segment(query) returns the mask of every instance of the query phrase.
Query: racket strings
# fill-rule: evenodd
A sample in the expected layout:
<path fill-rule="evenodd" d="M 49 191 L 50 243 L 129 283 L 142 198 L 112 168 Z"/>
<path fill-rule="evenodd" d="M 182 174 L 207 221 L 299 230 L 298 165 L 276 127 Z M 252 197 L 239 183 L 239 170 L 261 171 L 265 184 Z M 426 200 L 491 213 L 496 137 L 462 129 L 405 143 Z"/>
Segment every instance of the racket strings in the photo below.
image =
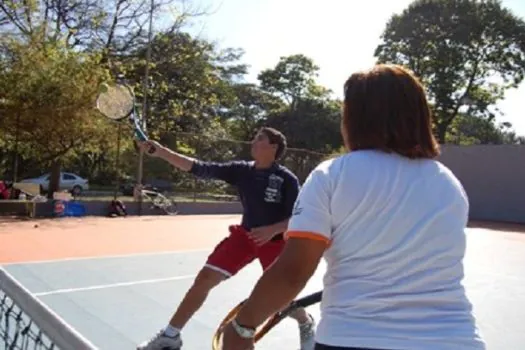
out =
<path fill-rule="evenodd" d="M 133 97 L 126 87 L 119 86 L 115 86 L 113 87 L 108 87 L 107 91 L 100 93 L 97 99 L 97 107 L 100 111 L 102 113 L 109 118 L 114 119 L 120 119 L 125 117 L 129 115 L 132 111 L 134 106 L 133 101 Z"/>

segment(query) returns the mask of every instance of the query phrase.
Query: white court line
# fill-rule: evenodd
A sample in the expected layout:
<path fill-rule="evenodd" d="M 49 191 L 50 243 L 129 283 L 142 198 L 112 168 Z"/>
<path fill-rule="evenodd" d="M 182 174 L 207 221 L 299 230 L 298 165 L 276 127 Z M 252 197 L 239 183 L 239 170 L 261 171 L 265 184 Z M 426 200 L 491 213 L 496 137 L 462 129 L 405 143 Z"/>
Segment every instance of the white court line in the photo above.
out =
<path fill-rule="evenodd" d="M 36 264 L 55 263 L 88 260 L 100 260 L 107 259 L 128 258 L 146 256 L 166 255 L 173 254 L 182 254 L 204 252 L 211 252 L 212 247 L 206 249 L 182 250 L 165 251 L 153 252 L 135 253 L 115 255 L 107 255 L 79 257 L 70 257 L 58 259 L 43 260 L 39 260 L 22 262 L 4 263 L 0 263 L 0 266 L 28 265 Z"/>
<path fill-rule="evenodd" d="M 124 282 L 108 284 L 100 285 L 96 285 L 84 287 L 72 288 L 58 289 L 49 291 L 32 293 L 35 297 L 43 296 L 59 294 L 72 293 L 76 292 L 96 290 L 113 288 L 120 287 L 155 283 L 180 280 L 193 278 L 197 276 L 195 273 L 191 275 L 187 275 L 177 276 L 165 278 L 152 279 Z"/>

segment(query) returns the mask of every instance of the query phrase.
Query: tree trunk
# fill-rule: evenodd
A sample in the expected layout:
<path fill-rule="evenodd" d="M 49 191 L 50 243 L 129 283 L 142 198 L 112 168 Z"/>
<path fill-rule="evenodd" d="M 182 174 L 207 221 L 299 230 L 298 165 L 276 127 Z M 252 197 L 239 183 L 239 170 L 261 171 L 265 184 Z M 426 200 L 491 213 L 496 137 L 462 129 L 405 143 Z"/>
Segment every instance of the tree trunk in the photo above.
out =
<path fill-rule="evenodd" d="M 58 191 L 60 184 L 60 179 L 61 163 L 60 159 L 56 159 L 58 160 L 53 161 L 51 167 L 49 183 L 48 192 L 47 196 L 49 200 L 53 198 L 53 193 L 57 191 Z"/>
<path fill-rule="evenodd" d="M 436 137 L 438 138 L 438 142 L 441 144 L 444 144 L 446 139 L 446 135 L 448 127 L 448 124 L 446 123 L 440 123 L 438 124 L 437 125 L 437 133 Z"/>
<path fill-rule="evenodd" d="M 19 144 L 19 140 L 20 122 L 20 112 L 17 113 L 16 126 L 15 136 L 14 155 L 13 176 L 13 183 L 15 183 L 18 181 L 18 177 L 19 157 L 18 148 Z"/>

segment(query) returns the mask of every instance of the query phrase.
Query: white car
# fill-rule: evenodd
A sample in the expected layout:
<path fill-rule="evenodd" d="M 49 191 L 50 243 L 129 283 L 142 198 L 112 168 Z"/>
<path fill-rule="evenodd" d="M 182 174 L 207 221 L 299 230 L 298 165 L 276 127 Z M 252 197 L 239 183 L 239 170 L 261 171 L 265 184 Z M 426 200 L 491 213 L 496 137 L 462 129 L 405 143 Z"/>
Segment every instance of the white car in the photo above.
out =
<path fill-rule="evenodd" d="M 88 180 L 81 177 L 73 173 L 61 172 L 60 175 L 60 179 L 59 190 L 69 190 L 75 196 L 80 195 L 84 191 L 89 189 L 89 185 Z M 50 174 L 48 173 L 35 178 L 25 179 L 20 182 L 25 183 L 32 183 L 39 184 L 42 191 L 48 191 Z"/>

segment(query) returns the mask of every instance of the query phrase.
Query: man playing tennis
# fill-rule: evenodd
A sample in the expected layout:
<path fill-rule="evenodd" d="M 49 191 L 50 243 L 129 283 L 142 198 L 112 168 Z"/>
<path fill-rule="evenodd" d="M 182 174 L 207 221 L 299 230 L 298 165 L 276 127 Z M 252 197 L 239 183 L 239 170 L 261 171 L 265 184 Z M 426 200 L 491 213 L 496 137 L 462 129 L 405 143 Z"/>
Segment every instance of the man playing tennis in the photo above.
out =
<path fill-rule="evenodd" d="M 199 273 L 167 326 L 149 340 L 138 346 L 139 350 L 177 350 L 182 348 L 181 330 L 205 301 L 209 292 L 222 281 L 234 275 L 254 260 L 258 259 L 264 271 L 274 262 L 284 247 L 283 234 L 286 230 L 300 186 L 297 177 L 287 168 L 276 163 L 286 151 L 286 139 L 283 134 L 272 128 L 264 127 L 259 130 L 251 144 L 251 152 L 254 162 L 236 161 L 224 163 L 204 162 L 177 153 L 153 141 L 142 142 L 140 146 L 146 154 L 163 159 L 179 169 L 193 174 L 198 177 L 219 179 L 237 187 L 244 210 L 241 224 L 229 227 L 230 235 L 219 243 L 209 256 L 205 265 Z M 314 337 L 315 323 L 312 317 L 302 308 L 290 316 L 299 323 L 301 350 L 310 350 L 314 348 Z M 148 153 L 152 146 L 156 148 L 153 153 Z"/>

